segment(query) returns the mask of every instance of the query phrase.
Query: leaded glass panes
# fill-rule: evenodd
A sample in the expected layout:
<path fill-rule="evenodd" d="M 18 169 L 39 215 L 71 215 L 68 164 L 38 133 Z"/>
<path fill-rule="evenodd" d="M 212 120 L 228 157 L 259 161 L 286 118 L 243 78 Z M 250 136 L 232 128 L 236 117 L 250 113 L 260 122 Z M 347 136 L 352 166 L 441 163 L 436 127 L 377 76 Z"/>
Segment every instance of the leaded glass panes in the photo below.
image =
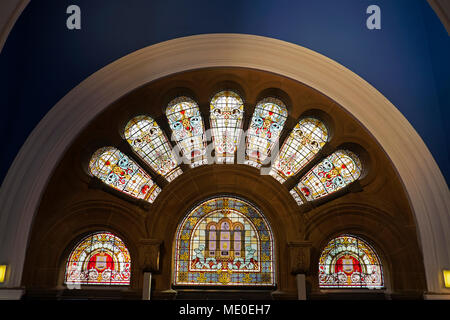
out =
<path fill-rule="evenodd" d="M 270 174 L 282 183 L 288 178 L 296 174 L 317 154 L 327 141 L 328 135 L 325 125 L 320 121 L 314 118 L 306 118 L 299 121 L 290 134 L 284 143 L 271 169 Z"/>
<path fill-rule="evenodd" d="M 384 286 L 382 267 L 380 260 L 372 248 L 364 241 L 356 237 L 348 235 L 342 235 L 330 241 L 323 250 L 319 262 L 319 286 L 322 288 L 383 288 Z"/>
<path fill-rule="evenodd" d="M 157 173 L 165 177 L 170 182 L 182 173 L 182 172 L 178 165 L 170 144 L 167 138 L 154 119 L 144 115 L 140 115 L 130 120 L 126 126 L 124 134 L 127 141 L 136 153 Z"/>
<path fill-rule="evenodd" d="M 241 133 L 244 108 L 242 98 L 232 91 L 221 91 L 212 98 L 210 105 L 210 120 L 213 140 L 214 142 L 217 163 L 234 163 L 234 155 L 238 145 Z"/>
<path fill-rule="evenodd" d="M 91 158 L 89 166 L 90 172 L 106 184 L 132 197 L 145 200 L 151 203 L 154 201 L 161 190 L 152 180 L 148 174 L 139 166 L 134 161 L 114 147 L 105 147 L 96 151 Z"/>
<path fill-rule="evenodd" d="M 216 286 L 273 286 L 275 282 L 274 244 L 271 230 L 267 221 L 257 209 L 246 201 L 232 197 L 218 197 L 203 202 L 191 211 L 183 220 L 179 226 L 176 235 L 174 256 L 174 276 L 173 280 L 175 285 Z"/>
<path fill-rule="evenodd" d="M 270 155 L 275 143 L 277 142 L 282 129 L 287 118 L 287 110 L 284 104 L 278 99 L 269 97 L 264 99 L 258 103 L 253 114 L 247 135 L 246 146 L 246 159 L 245 163 L 259 168 L 264 160 Z"/>
<path fill-rule="evenodd" d="M 170 102 L 166 110 L 166 115 L 168 119 L 170 127 L 173 133 L 172 137 L 177 143 L 182 152 L 183 155 L 189 162 L 192 168 L 203 164 L 207 164 L 206 147 L 206 139 L 204 133 L 204 127 L 203 120 L 196 102 L 190 98 L 182 96 L 175 99 Z"/>
<path fill-rule="evenodd" d="M 130 281 L 131 261 L 129 252 L 120 238 L 108 232 L 98 232 L 85 237 L 71 252 L 66 264 L 65 283 L 69 285 L 77 284 L 90 285 L 129 285 Z"/>
<path fill-rule="evenodd" d="M 320 162 L 301 178 L 297 186 L 293 188 L 290 192 L 299 204 L 309 201 L 315 200 L 325 196 L 343 188 L 360 177 L 361 173 L 361 163 L 358 157 L 350 151 L 346 150 L 338 150 Z"/>

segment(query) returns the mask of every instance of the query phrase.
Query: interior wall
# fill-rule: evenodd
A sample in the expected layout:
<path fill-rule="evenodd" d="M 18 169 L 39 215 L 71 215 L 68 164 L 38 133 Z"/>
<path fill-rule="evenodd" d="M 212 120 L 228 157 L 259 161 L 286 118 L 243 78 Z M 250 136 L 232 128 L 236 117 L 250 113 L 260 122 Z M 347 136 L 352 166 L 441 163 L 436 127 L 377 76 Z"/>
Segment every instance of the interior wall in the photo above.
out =
<path fill-rule="evenodd" d="M 140 298 L 144 266 L 140 249 L 147 239 L 160 244 L 159 266 L 152 276 L 153 298 L 160 299 L 179 297 L 229 297 L 235 295 L 236 291 L 228 293 L 179 290 L 178 296 L 172 291 L 173 243 L 178 224 L 194 205 L 211 196 L 229 194 L 243 197 L 257 206 L 268 220 L 274 233 L 277 273 L 277 287 L 275 292 L 237 292 L 250 298 L 296 299 L 296 281 L 292 266 L 297 258 L 291 249 L 292 245 L 308 243 L 311 247 L 311 262 L 306 267 L 309 299 L 327 299 L 337 293 L 318 289 L 317 266 L 321 249 L 332 236 L 349 233 L 362 237 L 371 243 L 381 257 L 385 271 L 387 289 L 381 292 L 393 298 L 421 298 L 426 286 L 424 270 L 413 216 L 407 196 L 392 164 L 381 148 L 364 127 L 335 102 L 313 89 L 297 82 L 271 73 L 243 68 L 211 68 L 185 72 L 163 78 L 140 87 L 115 102 L 92 121 L 77 138 L 66 152 L 51 177 L 37 212 L 31 235 L 22 283 L 27 290 L 26 296 L 31 298 L 82 297 Z M 92 179 L 86 172 L 87 160 L 96 148 L 108 145 L 116 146 L 128 155 L 139 161 L 123 139 L 121 131 L 125 123 L 135 115 L 148 114 L 171 136 L 164 113 L 164 105 L 174 92 L 190 91 L 199 104 L 205 123 L 208 129 L 209 99 L 223 85 L 239 89 L 245 101 L 245 123 L 249 123 L 253 108 L 265 92 L 275 94 L 288 104 L 289 116 L 282 137 L 282 142 L 305 112 L 320 117 L 332 131 L 332 137 L 321 154 L 296 175 L 296 180 L 327 154 L 343 145 L 358 144 L 368 155 L 362 159 L 367 171 L 357 187 L 300 208 L 288 192 L 294 181 L 282 185 L 270 176 L 261 175 L 258 169 L 243 164 L 207 165 L 192 169 L 183 164 L 184 173 L 169 184 L 153 175 L 163 189 L 153 204 L 143 207 L 139 203 L 118 195 L 110 189 L 92 184 Z M 131 287 L 126 289 L 113 288 L 109 293 L 92 290 L 67 290 L 63 283 L 65 261 L 76 240 L 88 231 L 108 230 L 115 233 L 128 244 L 133 263 Z M 377 297 L 378 293 L 363 298 Z"/>
<path fill-rule="evenodd" d="M 50 175 L 66 148 L 88 123 L 100 112 L 127 92 L 160 77 L 196 68 L 217 66 L 244 67 L 264 70 L 297 80 L 326 94 L 354 116 L 375 138 L 389 156 L 408 195 L 417 227 L 424 260 L 428 291 L 432 293 L 443 293 L 441 269 L 449 258 L 446 243 L 448 219 L 448 190 L 436 164 L 423 143 L 409 124 L 383 96 L 366 82 L 342 66 L 310 50 L 272 39 L 239 35 L 204 35 L 174 40 L 141 50 L 120 60 L 101 70 L 86 80 L 57 104 L 30 137 L 5 183 L 8 187 L 8 196 L 2 191 L 0 199 L 3 207 L 10 215 L 3 215 L 0 227 L 4 230 L 1 254 L 8 259 L 13 267 L 6 286 L 16 287 L 22 273 L 24 250 L 36 206 Z M 29 179 L 21 180 L 20 189 L 13 183 L 26 172 Z M 26 194 L 20 191 L 24 188 L 31 191 Z M 259 52 L 258 57 L 253 56 L 255 51 Z M 127 73 L 127 78 L 119 76 Z"/>

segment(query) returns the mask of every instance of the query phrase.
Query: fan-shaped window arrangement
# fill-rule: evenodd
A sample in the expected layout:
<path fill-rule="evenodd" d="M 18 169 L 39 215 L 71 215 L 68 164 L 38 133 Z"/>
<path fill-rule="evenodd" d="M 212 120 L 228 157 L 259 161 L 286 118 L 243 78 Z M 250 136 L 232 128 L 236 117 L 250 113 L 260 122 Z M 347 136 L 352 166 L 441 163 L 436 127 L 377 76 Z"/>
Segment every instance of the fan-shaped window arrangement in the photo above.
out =
<path fill-rule="evenodd" d="M 196 102 L 190 98 L 182 96 L 175 99 L 170 102 L 166 110 L 166 115 L 173 134 L 172 138 L 176 141 L 185 158 L 190 161 L 191 167 L 195 167 L 203 164 L 207 164 L 206 149 L 206 140 L 204 134 L 204 127 L 203 120 Z"/>
<path fill-rule="evenodd" d="M 65 283 L 70 284 L 97 285 L 130 285 L 130 279 L 131 261 L 129 252 L 122 240 L 116 236 L 108 232 L 100 232 L 89 235 L 80 241 L 70 254 L 66 264 Z"/>
<path fill-rule="evenodd" d="M 287 110 L 283 102 L 277 99 L 269 97 L 264 99 L 258 103 L 253 114 L 247 135 L 246 146 L 246 164 L 259 168 L 264 160 L 270 155 L 275 142 L 277 142 L 282 129 L 287 118 Z"/>
<path fill-rule="evenodd" d="M 275 284 L 273 241 L 272 233 L 269 224 L 261 213 L 250 203 L 234 197 L 218 197 L 203 202 L 191 211 L 183 220 L 178 228 L 174 248 L 174 285 L 209 286 L 271 286 Z"/>
<path fill-rule="evenodd" d="M 132 160 L 127 156 L 114 147 L 105 147 L 96 151 L 91 158 L 89 166 L 91 174 L 113 188 L 135 198 L 145 200 L 151 203 L 154 201 L 161 190 L 152 180 L 146 172 Z"/>
<path fill-rule="evenodd" d="M 307 201 L 316 200 L 343 188 L 360 177 L 361 173 L 361 163 L 358 157 L 350 151 L 346 150 L 338 150 L 323 160 L 309 171 L 306 175 L 301 178 L 297 186 L 293 188 L 290 192 L 299 205 Z"/>
<path fill-rule="evenodd" d="M 316 118 L 306 118 L 299 121 L 290 134 L 284 143 L 271 169 L 270 174 L 282 183 L 288 178 L 296 174 L 308 163 L 309 163 L 325 144 L 328 138 L 328 133 L 324 124 Z"/>
<path fill-rule="evenodd" d="M 330 241 L 323 250 L 319 262 L 319 286 L 322 288 L 384 288 L 382 267 L 380 260 L 374 250 L 365 242 L 359 238 L 348 235 L 342 235 Z"/>
<path fill-rule="evenodd" d="M 242 127 L 243 114 L 244 110 L 243 102 L 240 96 L 232 91 L 221 91 L 212 98 L 210 105 L 210 120 L 216 155 L 216 161 L 219 163 L 234 163 L 234 155 L 239 143 L 240 135 Z"/>
<path fill-rule="evenodd" d="M 127 141 L 136 153 L 157 173 L 165 177 L 170 182 L 182 173 L 182 171 L 178 166 L 177 161 L 174 155 L 170 144 L 167 138 L 154 119 L 144 115 L 140 115 L 130 120 L 126 126 L 124 134 Z"/>

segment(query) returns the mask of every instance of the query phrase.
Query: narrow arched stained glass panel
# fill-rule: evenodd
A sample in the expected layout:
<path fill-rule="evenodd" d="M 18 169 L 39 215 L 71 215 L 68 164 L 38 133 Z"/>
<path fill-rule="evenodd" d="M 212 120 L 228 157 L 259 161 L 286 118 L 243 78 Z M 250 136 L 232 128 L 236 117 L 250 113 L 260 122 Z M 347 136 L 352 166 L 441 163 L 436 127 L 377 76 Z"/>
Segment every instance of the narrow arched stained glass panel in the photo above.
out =
<path fill-rule="evenodd" d="M 200 165 L 207 164 L 206 147 L 206 141 L 204 133 L 204 127 L 203 120 L 196 102 L 188 97 L 183 96 L 175 99 L 170 102 L 166 110 L 166 115 L 168 119 L 170 127 L 172 131 L 172 137 L 177 143 L 182 152 L 183 156 L 190 162 L 191 167 L 195 167 Z"/>
<path fill-rule="evenodd" d="M 359 158 L 353 153 L 347 150 L 338 150 L 323 160 L 309 171 L 306 175 L 301 178 L 297 186 L 293 188 L 290 192 L 299 205 L 307 201 L 316 200 L 343 188 L 360 177 L 362 168 Z"/>
<path fill-rule="evenodd" d="M 234 163 L 234 155 L 239 143 L 241 133 L 244 108 L 242 100 L 239 95 L 231 91 L 221 91 L 212 98 L 210 105 L 210 121 L 215 149 L 217 163 Z"/>
<path fill-rule="evenodd" d="M 173 285 L 214 286 L 275 286 L 275 275 L 274 246 L 272 232 L 268 223 L 262 214 L 253 206 L 247 202 L 233 197 L 218 197 L 203 202 L 192 210 L 183 220 L 178 228 L 175 241 Z"/>
<path fill-rule="evenodd" d="M 364 241 L 356 237 L 348 235 L 342 235 L 330 241 L 323 250 L 319 260 L 319 287 L 324 288 L 384 288 L 384 283 L 382 266 L 378 257 L 373 249 Z"/>
<path fill-rule="evenodd" d="M 246 164 L 259 168 L 264 160 L 271 154 L 272 149 L 277 141 L 287 118 L 287 110 L 283 102 L 275 98 L 270 97 L 264 99 L 258 103 L 253 114 L 248 132 L 247 131 L 246 150 Z"/>
<path fill-rule="evenodd" d="M 111 233 L 107 232 L 97 232 L 86 237 L 78 243 L 78 244 L 72 251 L 69 256 L 66 264 L 65 283 L 69 285 L 79 284 L 88 285 L 129 285 L 130 281 L 131 261 L 129 252 L 122 240 Z"/>
<path fill-rule="evenodd" d="M 126 126 L 124 134 L 127 141 L 136 153 L 157 173 L 165 177 L 169 182 L 179 176 L 182 172 L 178 165 L 170 144 L 164 133 L 156 122 L 150 117 L 144 115 L 140 115 L 130 120 Z"/>
<path fill-rule="evenodd" d="M 271 169 L 270 174 L 280 182 L 282 183 L 288 178 L 296 174 L 308 163 L 309 163 L 325 144 L 328 138 L 328 133 L 326 127 L 320 120 L 313 118 L 306 118 L 299 121 L 290 134 L 284 143 Z"/>
<path fill-rule="evenodd" d="M 95 176 L 108 185 L 132 197 L 145 200 L 151 203 L 154 201 L 161 190 L 152 180 L 150 176 L 139 166 L 127 156 L 114 147 L 105 147 L 96 151 L 91 158 L 89 166 L 91 174 Z"/>

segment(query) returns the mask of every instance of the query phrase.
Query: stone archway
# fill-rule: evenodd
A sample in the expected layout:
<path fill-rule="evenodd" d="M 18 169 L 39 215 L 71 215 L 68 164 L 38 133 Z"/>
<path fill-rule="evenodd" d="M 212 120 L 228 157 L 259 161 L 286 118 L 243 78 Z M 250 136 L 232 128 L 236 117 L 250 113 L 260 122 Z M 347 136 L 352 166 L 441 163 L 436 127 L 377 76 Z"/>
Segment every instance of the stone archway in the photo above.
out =
<path fill-rule="evenodd" d="M 372 86 L 349 70 L 328 58 L 305 48 L 278 40 L 258 36 L 231 34 L 209 34 L 171 40 L 139 50 L 118 60 L 95 73 L 76 87 L 57 103 L 33 131 L 19 152 L 4 181 L 0 196 L 0 206 L 3 212 L 0 222 L 1 246 L 0 260 L 8 262 L 10 271 L 9 277 L 2 287 L 7 288 L 19 288 L 21 279 L 27 243 L 32 221 L 48 179 L 67 147 L 91 120 L 113 102 L 128 92 L 146 83 L 171 74 L 193 69 L 223 66 L 232 67 L 246 67 L 275 73 L 301 82 L 323 93 L 342 106 L 359 121 L 374 137 L 382 147 L 393 163 L 409 197 L 414 212 L 424 259 L 428 291 L 432 293 L 448 294 L 450 290 L 444 288 L 441 270 L 450 265 L 450 253 L 446 244 L 450 242 L 450 221 L 448 213 L 450 209 L 450 195 L 444 179 L 433 157 L 416 131 L 394 106 Z"/>

